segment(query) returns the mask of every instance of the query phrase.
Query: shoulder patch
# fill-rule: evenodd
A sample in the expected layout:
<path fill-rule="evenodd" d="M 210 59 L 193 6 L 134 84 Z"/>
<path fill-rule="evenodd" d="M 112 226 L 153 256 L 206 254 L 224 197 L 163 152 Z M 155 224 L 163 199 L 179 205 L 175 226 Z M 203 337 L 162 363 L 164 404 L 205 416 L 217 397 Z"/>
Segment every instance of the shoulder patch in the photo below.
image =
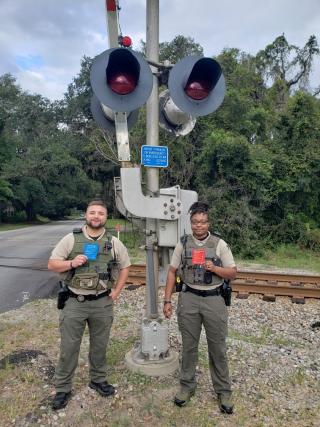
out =
<path fill-rule="evenodd" d="M 74 228 L 73 231 L 74 234 L 77 234 L 82 233 L 82 228 Z"/>

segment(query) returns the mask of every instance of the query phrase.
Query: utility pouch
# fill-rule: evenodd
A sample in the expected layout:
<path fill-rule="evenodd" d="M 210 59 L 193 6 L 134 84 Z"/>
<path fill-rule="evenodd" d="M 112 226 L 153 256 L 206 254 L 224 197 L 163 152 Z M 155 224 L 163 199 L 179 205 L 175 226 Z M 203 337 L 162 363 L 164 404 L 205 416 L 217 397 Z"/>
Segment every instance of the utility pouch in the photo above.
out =
<path fill-rule="evenodd" d="M 99 274 L 94 272 L 90 272 L 92 273 L 84 273 L 74 274 L 76 275 L 72 278 L 71 285 L 69 286 L 79 289 L 94 290 L 98 288 L 99 282 Z"/>
<path fill-rule="evenodd" d="M 60 310 L 64 308 L 65 304 L 69 297 L 69 291 L 67 287 L 63 281 L 61 281 L 59 282 L 60 288 L 58 292 L 57 303 L 57 308 Z"/>
<path fill-rule="evenodd" d="M 175 287 L 175 292 L 180 292 L 182 291 L 183 283 L 182 279 L 178 276 L 176 276 Z"/>
<path fill-rule="evenodd" d="M 210 284 L 212 283 L 212 277 L 213 275 L 211 271 L 205 271 L 204 274 L 204 283 L 209 285 Z"/>
<path fill-rule="evenodd" d="M 223 284 L 221 286 L 221 295 L 224 299 L 226 306 L 231 306 L 231 302 L 232 290 L 229 280 L 224 280 Z"/>

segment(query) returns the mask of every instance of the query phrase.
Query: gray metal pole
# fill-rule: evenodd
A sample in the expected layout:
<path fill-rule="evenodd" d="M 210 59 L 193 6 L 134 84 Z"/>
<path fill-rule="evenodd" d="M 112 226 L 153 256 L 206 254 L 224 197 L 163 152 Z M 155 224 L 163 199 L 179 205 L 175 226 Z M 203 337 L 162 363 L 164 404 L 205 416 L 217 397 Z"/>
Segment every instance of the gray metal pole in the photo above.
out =
<path fill-rule="evenodd" d="M 157 299 L 159 279 L 159 256 L 156 245 L 157 241 L 156 236 L 156 220 L 152 219 L 146 219 L 146 225 L 147 235 L 146 239 L 147 255 L 147 281 L 146 304 L 146 311 L 147 317 L 156 318 L 158 317 Z M 159 59 L 159 0 L 146 0 L 147 27 L 146 36 L 146 53 L 147 59 L 158 63 Z M 153 89 L 150 97 L 147 103 L 146 110 L 146 144 L 155 146 L 159 144 L 159 109 L 158 86 L 158 80 L 155 75 L 153 78 Z M 147 189 L 150 196 L 157 196 L 159 192 L 159 170 L 156 168 L 147 168 Z M 153 72 L 157 72 L 156 67 L 151 67 Z"/>
<path fill-rule="evenodd" d="M 147 59 L 158 63 L 159 59 L 159 0 L 147 0 L 147 20 L 146 43 L 146 53 Z M 153 89 L 150 97 L 147 103 L 147 140 L 146 138 L 147 145 L 158 145 L 159 141 L 159 109 L 158 86 L 158 80 L 156 76 L 154 76 Z M 153 193 L 157 193 L 159 190 L 159 172 L 157 168 L 148 168 L 147 173 L 149 190 Z M 152 72 L 157 72 L 157 68 L 151 66 Z"/>
<path fill-rule="evenodd" d="M 106 15 L 107 27 L 109 43 L 109 48 L 118 47 L 119 47 L 118 38 L 119 34 L 118 29 L 119 31 L 118 16 L 118 1 L 115 1 L 115 5 L 116 7 L 114 11 L 112 9 L 111 11 L 107 9 L 107 2 L 106 5 Z"/>
<path fill-rule="evenodd" d="M 159 316 L 157 301 L 159 278 L 159 257 L 157 245 L 157 220 L 146 218 L 147 279 L 146 296 L 146 318 L 147 322 L 143 321 L 141 328 L 141 340 L 139 345 L 126 354 L 126 362 L 128 367 L 133 370 L 148 375 L 164 375 L 174 372 L 178 367 L 179 363 L 178 354 L 169 350 L 168 337 L 168 326 L 163 324 Z M 147 13 L 146 55 L 148 60 L 158 63 L 159 37 L 159 0 L 146 0 Z M 158 145 L 159 135 L 159 118 L 158 83 L 157 77 L 154 75 L 153 89 L 152 93 L 147 104 L 147 139 L 146 141 L 147 145 Z M 147 189 L 150 197 L 159 197 L 159 170 L 156 168 L 147 168 Z M 152 68 L 155 73 L 157 69 Z"/>

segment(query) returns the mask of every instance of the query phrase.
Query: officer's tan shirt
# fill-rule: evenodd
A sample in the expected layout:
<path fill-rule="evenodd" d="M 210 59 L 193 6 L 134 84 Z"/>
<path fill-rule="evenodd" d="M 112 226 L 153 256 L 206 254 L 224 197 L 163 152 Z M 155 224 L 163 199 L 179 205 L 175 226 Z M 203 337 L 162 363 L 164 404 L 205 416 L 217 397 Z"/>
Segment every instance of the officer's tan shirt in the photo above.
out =
<path fill-rule="evenodd" d="M 222 267 L 236 267 L 236 265 L 230 248 L 224 240 L 220 239 L 217 246 L 216 251 L 216 256 L 221 259 Z M 179 241 L 174 250 L 170 264 L 173 268 L 177 269 L 181 266 L 183 251 L 184 251 L 183 244 Z M 210 235 L 210 231 L 207 238 L 203 240 L 197 240 L 192 234 L 192 237 L 196 245 L 200 248 L 205 246 L 208 239 Z M 191 284 L 187 285 L 195 289 L 204 289 L 204 287 L 199 285 Z M 206 289 L 213 289 L 221 285 L 210 286 L 212 285 L 205 285 L 205 290 Z M 221 277 L 221 284 L 223 280 Z"/>
<path fill-rule="evenodd" d="M 60 240 L 53 250 L 51 254 L 50 259 L 63 260 L 67 260 L 73 248 L 75 240 L 73 233 L 69 233 Z M 127 249 L 124 245 L 120 240 L 113 236 L 111 237 L 112 250 L 111 250 L 113 257 L 117 260 L 118 264 L 120 270 L 129 267 L 131 264 Z M 105 231 L 97 240 L 95 240 L 89 237 L 86 230 L 86 225 L 82 229 L 84 236 L 90 240 L 95 241 L 99 240 L 105 235 Z M 92 291 L 83 289 L 81 292 L 82 295 L 92 294 Z M 70 290 L 75 293 L 79 294 L 79 289 L 76 289 L 69 286 Z M 105 292 L 103 290 L 97 293 Z"/>

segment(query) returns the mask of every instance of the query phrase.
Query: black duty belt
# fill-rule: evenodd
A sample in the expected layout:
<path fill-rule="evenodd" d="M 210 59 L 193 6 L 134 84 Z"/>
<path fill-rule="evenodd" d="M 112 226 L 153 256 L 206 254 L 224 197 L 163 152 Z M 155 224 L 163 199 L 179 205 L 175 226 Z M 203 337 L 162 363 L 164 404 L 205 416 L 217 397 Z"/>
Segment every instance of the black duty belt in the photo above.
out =
<path fill-rule="evenodd" d="M 69 297 L 75 298 L 80 302 L 82 302 L 86 300 L 96 300 L 101 298 L 105 296 L 108 296 L 111 292 L 110 288 L 106 291 L 99 294 L 91 294 L 87 295 L 77 294 L 73 292 L 69 289 Z"/>
<path fill-rule="evenodd" d="M 186 285 L 185 293 L 186 292 L 190 292 L 195 294 L 199 296 L 205 297 L 210 296 L 216 296 L 221 295 L 220 285 L 218 288 L 217 288 L 209 290 L 202 290 L 191 288 L 190 286 Z"/>

